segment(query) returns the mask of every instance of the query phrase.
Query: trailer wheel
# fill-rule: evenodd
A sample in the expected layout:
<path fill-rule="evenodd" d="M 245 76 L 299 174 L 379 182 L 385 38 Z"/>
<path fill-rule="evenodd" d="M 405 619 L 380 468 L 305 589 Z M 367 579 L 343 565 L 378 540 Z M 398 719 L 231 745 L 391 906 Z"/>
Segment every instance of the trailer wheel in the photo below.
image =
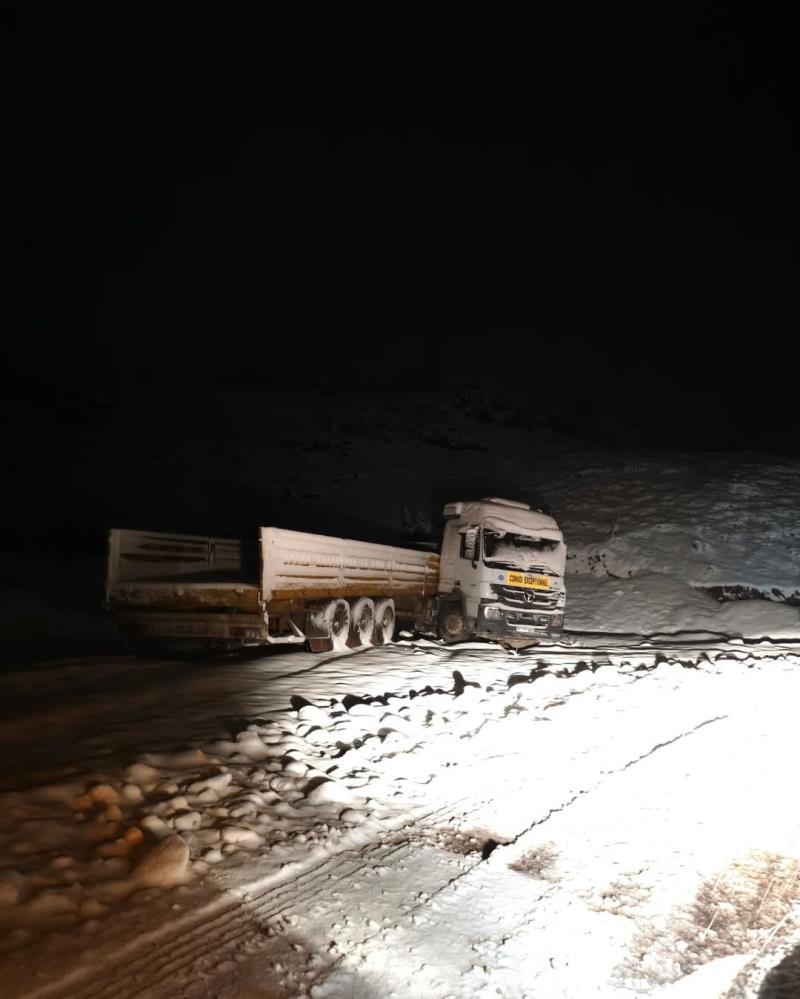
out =
<path fill-rule="evenodd" d="M 375 606 L 373 600 L 368 598 L 359 598 L 352 603 L 350 611 L 350 639 L 349 644 L 353 647 L 364 647 L 372 644 L 375 628 Z"/>
<path fill-rule="evenodd" d="M 375 626 L 374 641 L 376 645 L 381 645 L 389 643 L 393 640 L 396 621 L 396 614 L 393 600 L 389 599 L 380 599 L 375 606 Z"/>
<path fill-rule="evenodd" d="M 350 607 L 347 601 L 343 599 L 339 599 L 329 602 L 326 606 L 324 615 L 326 623 L 329 627 L 333 651 L 339 651 L 346 649 L 350 634 Z"/>

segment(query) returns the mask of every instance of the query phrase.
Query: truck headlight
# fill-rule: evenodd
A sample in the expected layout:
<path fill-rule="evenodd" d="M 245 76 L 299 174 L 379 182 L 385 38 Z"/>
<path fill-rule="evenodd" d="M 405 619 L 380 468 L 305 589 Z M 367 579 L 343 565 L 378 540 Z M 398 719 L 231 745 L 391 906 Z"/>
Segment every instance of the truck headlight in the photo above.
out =
<path fill-rule="evenodd" d="M 488 620 L 501 620 L 503 617 L 503 612 L 500 607 L 489 606 L 484 609 L 484 617 Z"/>

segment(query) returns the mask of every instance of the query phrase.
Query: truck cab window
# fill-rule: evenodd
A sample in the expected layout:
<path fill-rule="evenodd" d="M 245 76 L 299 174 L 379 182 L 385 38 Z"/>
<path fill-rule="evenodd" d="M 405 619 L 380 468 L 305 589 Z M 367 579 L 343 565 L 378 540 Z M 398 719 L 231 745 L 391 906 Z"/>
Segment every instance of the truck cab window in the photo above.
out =
<path fill-rule="evenodd" d="M 558 551 L 561 542 L 553 539 L 488 530 L 484 531 L 484 559 L 487 566 L 494 568 L 516 569 L 524 571 L 538 571 L 546 568 L 550 572 L 548 557 Z"/>

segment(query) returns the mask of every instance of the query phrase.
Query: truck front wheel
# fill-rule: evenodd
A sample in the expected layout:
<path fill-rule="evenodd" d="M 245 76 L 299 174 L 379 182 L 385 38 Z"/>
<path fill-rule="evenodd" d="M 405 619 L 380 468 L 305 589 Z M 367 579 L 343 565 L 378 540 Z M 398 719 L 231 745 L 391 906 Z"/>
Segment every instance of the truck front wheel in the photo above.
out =
<path fill-rule="evenodd" d="M 440 609 L 438 630 L 439 636 L 447 643 L 465 640 L 468 636 L 466 629 L 466 621 L 463 606 L 459 603 L 447 603 Z"/>

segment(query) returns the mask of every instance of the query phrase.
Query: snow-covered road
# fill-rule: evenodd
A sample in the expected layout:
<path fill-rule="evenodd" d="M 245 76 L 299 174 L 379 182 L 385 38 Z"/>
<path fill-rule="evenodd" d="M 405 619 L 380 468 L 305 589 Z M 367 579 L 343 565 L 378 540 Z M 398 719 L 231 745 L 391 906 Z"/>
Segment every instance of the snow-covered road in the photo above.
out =
<path fill-rule="evenodd" d="M 800 806 L 792 793 L 799 655 L 793 646 L 717 642 L 671 649 L 609 643 L 607 636 L 593 648 L 540 648 L 519 656 L 477 643 L 449 647 L 411 642 L 336 657 L 295 652 L 214 663 L 142 663 L 129 659 L 65 662 L 7 673 L 0 729 L 4 794 L 0 811 L 0 970 L 8 996 L 64 997 L 449 996 L 717 995 L 747 958 L 788 945 L 797 932 L 800 867 Z"/>

